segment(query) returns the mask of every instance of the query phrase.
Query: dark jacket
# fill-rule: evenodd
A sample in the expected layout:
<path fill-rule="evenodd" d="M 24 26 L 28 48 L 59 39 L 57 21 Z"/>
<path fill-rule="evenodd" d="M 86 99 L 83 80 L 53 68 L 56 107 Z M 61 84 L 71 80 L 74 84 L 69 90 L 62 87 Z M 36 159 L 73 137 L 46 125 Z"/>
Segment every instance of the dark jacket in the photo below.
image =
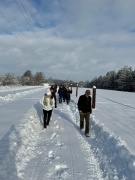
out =
<path fill-rule="evenodd" d="M 57 103 L 56 96 L 55 92 L 56 94 L 57 90 L 56 86 L 51 86 L 50 91 L 52 89 L 53 90 L 52 95 L 52 99 L 54 96 L 55 102 L 55 108 L 57 108 Z"/>
<path fill-rule="evenodd" d="M 61 86 L 58 90 L 58 92 L 59 96 L 63 96 L 63 91 L 64 91 L 62 87 Z"/>
<path fill-rule="evenodd" d="M 88 99 L 85 94 L 83 96 L 82 94 L 79 98 L 78 103 L 78 110 L 84 112 L 82 113 L 87 113 L 88 112 L 92 113 L 91 101 L 91 97 L 89 96 L 88 95 Z"/>
<path fill-rule="evenodd" d="M 72 90 L 68 89 L 66 91 L 66 99 L 69 100 L 70 100 L 70 94 L 72 94 Z"/>

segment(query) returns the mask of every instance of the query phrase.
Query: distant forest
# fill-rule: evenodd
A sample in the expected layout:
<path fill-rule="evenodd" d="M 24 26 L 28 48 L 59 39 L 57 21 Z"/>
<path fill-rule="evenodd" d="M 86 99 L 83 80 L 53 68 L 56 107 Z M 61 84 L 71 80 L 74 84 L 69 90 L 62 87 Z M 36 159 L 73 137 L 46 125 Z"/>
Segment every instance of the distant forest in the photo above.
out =
<path fill-rule="evenodd" d="M 3 86 L 19 85 L 22 86 L 20 85 L 27 86 L 39 86 L 37 85 L 41 86 L 45 84 L 43 83 L 47 83 L 52 84 L 54 83 L 58 85 L 63 84 L 67 85 L 68 86 L 76 86 L 77 83 L 74 82 L 70 80 L 71 81 L 65 80 L 60 80 L 54 79 L 50 77 L 49 79 L 46 79 L 44 73 L 42 72 L 36 72 L 34 75 L 30 70 L 26 70 L 22 76 L 17 76 L 13 73 L 7 73 L 3 76 L 0 77 L 0 85 Z"/>
<path fill-rule="evenodd" d="M 93 80 L 88 83 L 87 82 L 87 87 L 93 88 L 91 87 L 96 86 L 96 88 L 100 89 L 104 89 L 115 90 L 124 91 L 135 92 L 135 70 L 132 70 L 132 68 L 127 66 L 123 67 L 125 68 L 120 69 L 117 73 L 114 71 L 107 72 L 105 76 L 99 76 L 97 79 L 97 77 L 93 79 Z"/>
<path fill-rule="evenodd" d="M 26 70 L 22 76 L 16 76 L 16 75 L 12 73 L 8 73 L 3 76 L 0 77 L 0 84 L 1 86 L 18 85 L 25 85 L 29 86 L 38 85 L 42 85 L 45 83 L 50 83 L 48 84 L 54 83 L 58 85 L 63 84 L 67 86 L 72 86 L 74 87 L 78 85 L 78 87 L 84 87 L 91 88 L 94 86 L 99 89 L 104 89 L 115 90 L 124 91 L 135 92 L 135 70 L 132 70 L 132 68 L 127 66 L 125 66 L 117 72 L 113 71 L 107 72 L 106 75 L 102 76 L 96 77 L 92 80 L 83 82 L 84 81 L 76 82 L 75 82 L 71 80 L 60 80 L 51 78 L 47 79 L 46 80 L 45 76 L 43 72 L 37 72 L 33 75 L 31 71 L 30 70 Z"/>

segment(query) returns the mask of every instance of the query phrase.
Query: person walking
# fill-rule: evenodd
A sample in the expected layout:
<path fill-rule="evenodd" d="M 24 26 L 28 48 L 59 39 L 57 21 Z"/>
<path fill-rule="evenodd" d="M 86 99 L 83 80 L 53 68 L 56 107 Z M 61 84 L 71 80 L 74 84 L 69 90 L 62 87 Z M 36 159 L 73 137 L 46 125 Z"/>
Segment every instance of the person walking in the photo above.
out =
<path fill-rule="evenodd" d="M 47 90 L 42 100 L 43 108 L 43 112 L 44 116 L 43 121 L 44 119 L 44 128 L 45 128 L 49 125 L 51 116 L 52 116 L 52 111 L 54 106 L 55 108 L 55 102 L 54 98 L 51 93 L 50 89 L 47 89 Z"/>
<path fill-rule="evenodd" d="M 63 95 L 63 86 L 61 85 L 58 90 L 59 98 L 59 103 L 62 103 Z"/>
<path fill-rule="evenodd" d="M 66 94 L 67 90 L 64 84 L 63 86 L 63 102 L 65 102 L 66 98 Z"/>
<path fill-rule="evenodd" d="M 54 96 L 55 104 L 55 108 L 57 108 L 57 101 L 56 97 L 57 87 L 53 86 L 51 86 L 50 89 L 52 96 L 53 98 Z"/>
<path fill-rule="evenodd" d="M 68 86 L 66 89 L 66 101 L 68 105 L 69 103 L 71 98 L 70 95 L 72 92 L 72 91 Z"/>
<path fill-rule="evenodd" d="M 87 137 L 91 136 L 89 134 L 89 128 L 90 114 L 92 113 L 91 98 L 90 94 L 90 90 L 86 90 L 84 95 L 82 95 L 79 97 L 78 104 L 78 108 L 80 116 L 80 129 L 83 129 L 84 127 L 84 118 L 85 120 L 85 133 L 86 137 Z"/>

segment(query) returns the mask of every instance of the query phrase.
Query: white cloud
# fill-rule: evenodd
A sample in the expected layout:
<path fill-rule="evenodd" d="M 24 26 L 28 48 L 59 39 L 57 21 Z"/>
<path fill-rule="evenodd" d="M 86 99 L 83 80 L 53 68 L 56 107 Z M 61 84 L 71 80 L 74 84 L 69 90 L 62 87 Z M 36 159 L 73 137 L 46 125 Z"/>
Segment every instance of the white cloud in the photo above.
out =
<path fill-rule="evenodd" d="M 85 0 L 53 1 L 45 0 L 35 5 L 33 1 L 17 1 L 22 9 L 24 13 L 23 15 L 15 2 L 15 1 L 4 0 L 6 1 L 1 1 L 0 12 L 2 12 L 0 19 L 0 60 L 0 68 L 1 74 L 11 72 L 21 75 L 25 70 L 29 69 L 33 72 L 42 71 L 47 77 L 51 76 L 54 78 L 68 79 L 72 79 L 76 81 L 85 80 L 90 80 L 96 76 L 104 75 L 111 70 L 118 70 L 126 65 L 131 66 L 134 70 L 135 66 L 134 60 L 135 56 L 134 52 L 135 46 L 135 32 L 134 19 L 135 13 L 134 9 L 135 5 L 135 1 L 131 0 L 128 2 L 125 0 L 115 0 L 111 1 L 105 0 Z M 31 14 L 32 22 L 27 13 Z M 21 7 L 21 2 L 24 4 Z"/>

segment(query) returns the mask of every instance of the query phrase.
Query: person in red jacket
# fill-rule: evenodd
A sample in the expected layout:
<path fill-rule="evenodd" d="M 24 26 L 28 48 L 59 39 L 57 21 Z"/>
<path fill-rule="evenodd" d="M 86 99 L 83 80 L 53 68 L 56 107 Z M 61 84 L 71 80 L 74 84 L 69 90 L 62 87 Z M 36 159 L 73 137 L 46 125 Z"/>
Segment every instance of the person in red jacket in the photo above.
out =
<path fill-rule="evenodd" d="M 92 112 L 91 101 L 90 90 L 86 90 L 85 94 L 80 96 L 78 102 L 78 108 L 80 116 L 80 129 L 83 129 L 84 127 L 84 118 L 85 120 L 85 134 L 88 138 L 89 134 L 89 127 L 90 115 Z"/>

